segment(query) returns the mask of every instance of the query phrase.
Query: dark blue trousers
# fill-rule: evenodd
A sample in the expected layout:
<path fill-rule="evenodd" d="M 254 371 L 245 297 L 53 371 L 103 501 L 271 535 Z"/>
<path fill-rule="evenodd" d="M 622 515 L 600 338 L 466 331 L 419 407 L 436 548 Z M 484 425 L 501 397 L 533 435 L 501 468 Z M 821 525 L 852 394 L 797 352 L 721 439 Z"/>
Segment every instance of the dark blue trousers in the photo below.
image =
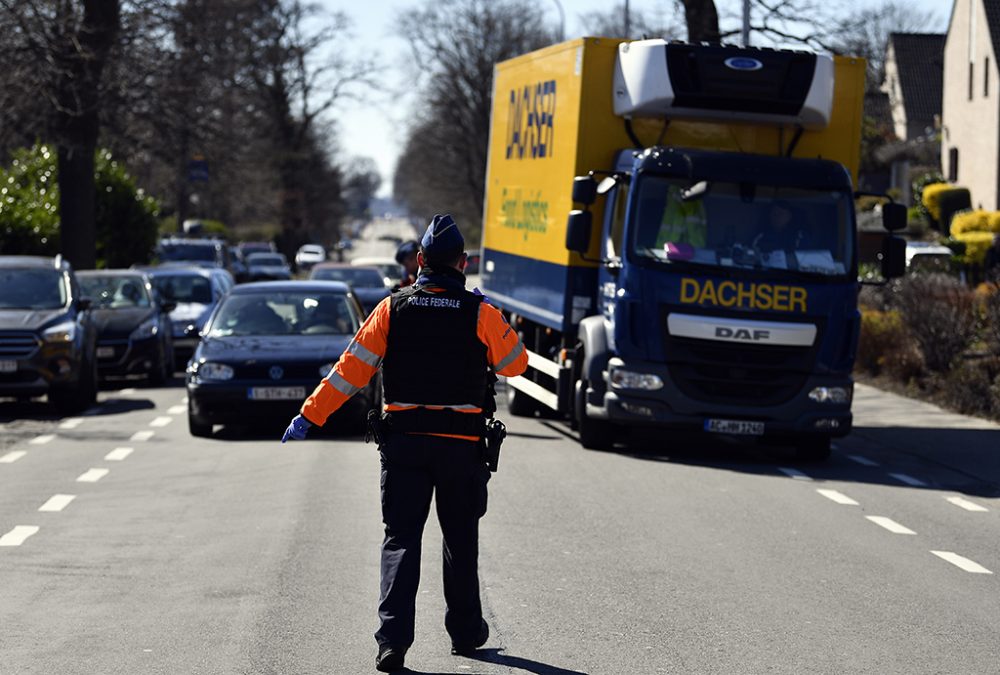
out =
<path fill-rule="evenodd" d="M 446 604 L 445 626 L 453 642 L 467 644 L 475 640 L 480 630 L 482 617 L 478 575 L 478 526 L 487 504 L 487 485 L 490 475 L 476 442 L 416 434 L 390 434 L 381 448 L 381 503 L 385 534 L 381 550 L 381 587 L 379 609 L 380 626 L 374 637 L 378 643 L 408 648 L 414 641 L 415 603 L 419 584 L 422 534 L 433 496 L 443 536 L 443 581 Z"/>

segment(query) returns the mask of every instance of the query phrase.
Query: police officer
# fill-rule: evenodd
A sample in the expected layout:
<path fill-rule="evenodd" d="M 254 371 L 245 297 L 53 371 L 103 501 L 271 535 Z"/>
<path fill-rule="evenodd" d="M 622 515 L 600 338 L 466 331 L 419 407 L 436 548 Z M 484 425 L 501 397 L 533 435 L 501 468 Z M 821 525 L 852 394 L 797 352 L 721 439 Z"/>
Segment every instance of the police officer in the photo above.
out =
<path fill-rule="evenodd" d="M 467 257 L 462 236 L 450 215 L 435 215 L 422 238 L 418 255 L 420 272 L 416 282 L 384 299 L 366 320 L 332 371 L 321 381 L 287 429 L 282 441 L 303 439 L 312 424 L 321 424 L 351 396 L 361 390 L 381 366 L 385 404 L 380 444 L 382 514 L 385 530 L 381 560 L 377 669 L 386 673 L 403 668 L 405 653 L 414 640 L 415 603 L 419 579 L 422 533 L 434 492 L 443 539 L 443 579 L 446 604 L 445 627 L 452 640 L 452 654 L 468 654 L 486 643 L 490 631 L 482 616 L 478 575 L 478 522 L 486 512 L 488 471 L 481 453 L 492 373 L 515 377 L 527 368 L 527 351 L 500 312 L 479 295 L 466 291 L 463 271 Z"/>
<path fill-rule="evenodd" d="M 419 244 L 414 239 L 401 243 L 397 249 L 395 256 L 396 261 L 404 270 L 404 275 L 401 281 L 393 287 L 393 291 L 410 285 L 414 283 L 416 279 L 419 266 L 417 260 L 417 256 L 419 249 Z"/>

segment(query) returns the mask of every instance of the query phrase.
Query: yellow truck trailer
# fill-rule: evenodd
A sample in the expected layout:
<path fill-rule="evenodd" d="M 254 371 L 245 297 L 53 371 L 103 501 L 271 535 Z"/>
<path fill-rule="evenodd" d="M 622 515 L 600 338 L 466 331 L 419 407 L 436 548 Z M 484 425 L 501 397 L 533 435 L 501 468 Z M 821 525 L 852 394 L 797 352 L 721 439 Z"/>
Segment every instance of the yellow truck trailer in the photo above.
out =
<path fill-rule="evenodd" d="M 608 446 L 625 426 L 649 425 L 791 440 L 803 456 L 826 457 L 831 436 L 847 434 L 851 424 L 852 367 L 859 327 L 857 265 L 853 188 L 859 162 L 865 66 L 863 60 L 792 51 L 583 37 L 496 65 L 480 272 L 489 297 L 511 315 L 531 353 L 529 375 L 509 381 L 511 411 L 526 414 L 541 405 L 569 414 L 587 447 Z M 887 238 L 886 274 L 898 272 L 901 240 Z M 900 227 L 900 206 L 886 204 L 886 226 Z"/>

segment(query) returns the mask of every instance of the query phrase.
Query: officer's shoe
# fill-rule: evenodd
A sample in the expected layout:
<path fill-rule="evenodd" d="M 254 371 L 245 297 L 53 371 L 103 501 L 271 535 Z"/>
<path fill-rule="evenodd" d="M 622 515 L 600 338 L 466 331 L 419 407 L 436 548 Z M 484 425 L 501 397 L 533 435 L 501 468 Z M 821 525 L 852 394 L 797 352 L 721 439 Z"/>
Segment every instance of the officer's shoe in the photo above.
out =
<path fill-rule="evenodd" d="M 392 672 L 404 669 L 404 658 L 407 649 L 387 644 L 380 646 L 375 662 L 376 671 L 385 672 Z"/>
<path fill-rule="evenodd" d="M 475 640 L 469 643 L 452 643 L 451 653 L 455 655 L 470 656 L 479 648 L 485 644 L 488 639 L 490 634 L 489 627 L 486 621 L 482 619 L 480 631 Z"/>

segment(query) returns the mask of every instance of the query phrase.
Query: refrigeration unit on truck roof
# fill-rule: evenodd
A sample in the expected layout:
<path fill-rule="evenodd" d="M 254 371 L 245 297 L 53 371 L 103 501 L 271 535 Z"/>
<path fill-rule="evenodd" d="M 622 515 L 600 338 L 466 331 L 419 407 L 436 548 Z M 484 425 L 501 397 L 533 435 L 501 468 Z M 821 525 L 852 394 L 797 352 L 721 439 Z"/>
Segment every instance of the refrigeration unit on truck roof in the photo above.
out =
<path fill-rule="evenodd" d="M 796 126 L 811 130 L 825 128 L 830 122 L 834 96 L 834 60 L 827 56 L 798 51 L 668 43 L 660 38 L 633 42 L 624 42 L 619 45 L 613 83 L 614 114 L 625 117 L 643 117 L 705 119 Z"/>

